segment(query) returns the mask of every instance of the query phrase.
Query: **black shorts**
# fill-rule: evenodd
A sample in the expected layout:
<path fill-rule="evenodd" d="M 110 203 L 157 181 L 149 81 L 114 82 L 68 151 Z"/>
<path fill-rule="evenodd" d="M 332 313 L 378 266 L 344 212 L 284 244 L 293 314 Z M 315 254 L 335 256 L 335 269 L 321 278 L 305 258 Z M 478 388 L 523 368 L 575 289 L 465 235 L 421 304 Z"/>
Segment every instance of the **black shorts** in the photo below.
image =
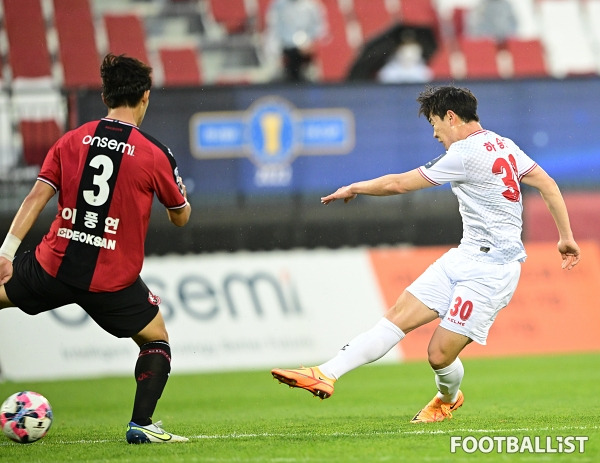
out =
<path fill-rule="evenodd" d="M 113 292 L 92 292 L 80 289 L 64 283 L 48 274 L 37 261 L 34 253 L 30 251 L 17 255 L 13 263 L 13 277 L 4 285 L 8 297 L 13 304 L 29 315 L 34 315 L 73 303 L 78 305 L 101 327 L 110 334 L 120 338 L 131 337 L 137 334 L 154 319 L 158 312 L 158 298 L 152 295 L 146 285 L 140 277 L 130 286 L 121 290 Z"/>

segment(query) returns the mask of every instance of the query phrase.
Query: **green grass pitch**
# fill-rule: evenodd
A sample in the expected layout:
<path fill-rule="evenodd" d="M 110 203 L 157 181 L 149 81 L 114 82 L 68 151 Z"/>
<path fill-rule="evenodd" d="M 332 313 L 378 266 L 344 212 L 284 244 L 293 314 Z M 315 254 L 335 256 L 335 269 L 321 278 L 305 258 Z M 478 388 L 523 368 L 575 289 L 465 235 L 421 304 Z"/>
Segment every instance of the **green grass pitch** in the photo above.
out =
<path fill-rule="evenodd" d="M 52 382 L 0 383 L 0 397 L 4 398 L 19 390 L 28 389 L 40 392 L 49 399 L 54 409 L 55 419 L 49 434 L 39 442 L 26 445 L 16 444 L 0 435 L 0 461 L 13 462 L 235 462 L 307 463 L 316 462 L 470 462 L 600 462 L 600 354 L 567 355 L 463 360 L 466 373 L 462 386 L 466 401 L 449 422 L 414 425 L 408 421 L 435 393 L 433 375 L 426 361 L 397 364 L 372 364 L 349 373 L 337 383 L 334 396 L 324 401 L 312 397 L 308 392 L 278 384 L 268 370 L 260 371 L 186 375 L 174 371 L 153 418 L 163 420 L 166 429 L 189 437 L 190 443 L 163 445 L 127 445 L 124 438 L 126 424 L 130 416 L 134 385 L 134 378 L 109 378 Z M 513 453 L 493 451 L 469 453 L 460 448 L 453 454 L 450 450 L 451 436 L 481 437 L 517 436 L 520 444 L 525 439 L 557 442 L 569 436 L 586 437 L 584 452 L 560 453 Z"/>

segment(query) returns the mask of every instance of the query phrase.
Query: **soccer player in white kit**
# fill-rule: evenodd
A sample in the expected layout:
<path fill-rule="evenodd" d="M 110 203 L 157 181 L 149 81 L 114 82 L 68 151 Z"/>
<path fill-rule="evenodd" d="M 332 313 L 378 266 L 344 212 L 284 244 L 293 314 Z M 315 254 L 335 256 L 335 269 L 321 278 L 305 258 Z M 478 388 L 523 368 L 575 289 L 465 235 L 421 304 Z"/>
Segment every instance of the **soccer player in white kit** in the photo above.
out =
<path fill-rule="evenodd" d="M 282 383 L 305 389 L 323 400 L 333 394 L 335 381 L 348 371 L 381 358 L 411 331 L 438 318 L 442 320 L 435 330 L 428 347 L 428 360 L 435 374 L 437 394 L 410 422 L 417 423 L 442 421 L 463 404 L 464 398 L 460 385 L 465 372 L 458 355 L 472 341 L 485 345 L 489 330 L 499 311 L 509 303 L 519 280 L 521 263 L 526 259 L 526 253 L 521 239 L 522 225 L 522 202 L 520 183 L 536 188 L 541 194 L 556 224 L 559 236 L 558 250 L 562 257 L 562 268 L 570 271 L 580 260 L 580 250 L 573 237 L 565 204 L 556 182 L 511 140 L 481 127 L 477 113 L 477 99 L 468 89 L 451 86 L 426 88 L 417 99 L 420 104 L 419 115 L 423 114 L 432 125 L 434 137 L 444 145 L 446 152 L 423 166 L 408 172 L 388 175 L 347 185 L 320 199 L 324 205 L 339 199 L 348 202 L 360 194 L 378 196 L 401 194 L 449 182 L 458 199 L 463 225 L 463 236 L 458 247 L 450 250 L 437 260 L 400 295 L 397 301 L 374 327 L 359 335 L 344 346 L 334 358 L 316 367 L 293 369 L 274 369 L 271 374 Z"/>

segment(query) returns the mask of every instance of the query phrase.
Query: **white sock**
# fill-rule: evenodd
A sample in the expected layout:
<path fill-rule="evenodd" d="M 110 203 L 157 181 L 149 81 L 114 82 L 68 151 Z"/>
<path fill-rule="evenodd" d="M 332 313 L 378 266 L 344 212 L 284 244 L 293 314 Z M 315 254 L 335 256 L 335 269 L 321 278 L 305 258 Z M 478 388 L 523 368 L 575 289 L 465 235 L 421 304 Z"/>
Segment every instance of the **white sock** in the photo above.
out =
<path fill-rule="evenodd" d="M 464 368 L 458 356 L 453 363 L 441 369 L 434 370 L 435 376 L 435 381 L 438 388 L 437 397 L 446 403 L 452 403 L 456 401 L 460 385 L 464 375 Z"/>
<path fill-rule="evenodd" d="M 386 318 L 382 318 L 373 328 L 359 335 L 353 339 L 341 349 L 335 357 L 319 366 L 319 368 L 323 374 L 336 380 L 344 374 L 360 366 L 374 361 L 380 358 L 405 337 L 405 333 L 393 323 Z"/>

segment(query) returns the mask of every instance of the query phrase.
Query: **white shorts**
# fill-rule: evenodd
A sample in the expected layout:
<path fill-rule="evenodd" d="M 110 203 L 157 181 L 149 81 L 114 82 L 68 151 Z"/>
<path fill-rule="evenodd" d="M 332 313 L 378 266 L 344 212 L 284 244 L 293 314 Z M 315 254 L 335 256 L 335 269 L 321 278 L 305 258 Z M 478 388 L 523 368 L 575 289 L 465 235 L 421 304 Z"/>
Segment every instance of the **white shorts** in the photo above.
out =
<path fill-rule="evenodd" d="M 439 325 L 451 331 L 466 336 L 480 344 L 485 345 L 489 330 L 499 311 L 509 303 L 516 289 L 520 275 L 521 265 L 518 261 L 505 264 L 495 264 L 476 261 L 469 255 L 454 247 L 435 262 L 407 288 L 409 292 L 431 309 L 437 312 L 442 320 Z"/>

